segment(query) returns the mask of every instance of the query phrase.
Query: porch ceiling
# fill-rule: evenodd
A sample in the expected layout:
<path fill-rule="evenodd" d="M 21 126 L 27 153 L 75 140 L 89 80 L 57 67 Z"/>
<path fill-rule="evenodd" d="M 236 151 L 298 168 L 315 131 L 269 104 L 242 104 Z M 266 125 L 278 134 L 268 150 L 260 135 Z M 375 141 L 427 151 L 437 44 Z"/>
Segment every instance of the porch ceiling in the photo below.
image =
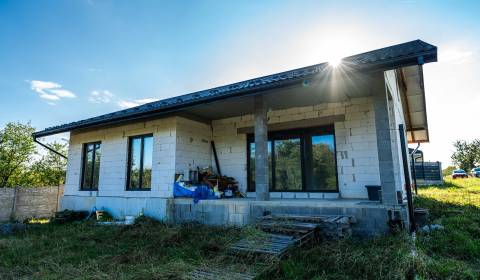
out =
<path fill-rule="evenodd" d="M 306 106 L 323 103 L 347 101 L 350 98 L 369 96 L 372 92 L 370 88 L 374 79 L 384 79 L 378 72 L 366 73 L 362 73 L 355 71 L 346 71 L 329 67 L 310 79 L 305 79 L 287 87 L 270 90 L 236 98 L 232 98 L 207 104 L 202 104 L 182 110 L 186 115 L 200 118 L 208 121 L 248 114 L 252 114 L 254 109 L 254 95 L 259 94 L 263 94 L 269 110 L 277 110 L 289 108 Z"/>
<path fill-rule="evenodd" d="M 420 65 L 414 66 L 404 67 L 398 70 L 400 72 L 400 76 L 402 95 L 403 108 L 406 121 L 407 133 L 407 138 L 409 143 L 422 143 L 429 142 L 429 137 L 428 124 L 426 110 L 425 93 L 423 79 L 423 67 Z"/>

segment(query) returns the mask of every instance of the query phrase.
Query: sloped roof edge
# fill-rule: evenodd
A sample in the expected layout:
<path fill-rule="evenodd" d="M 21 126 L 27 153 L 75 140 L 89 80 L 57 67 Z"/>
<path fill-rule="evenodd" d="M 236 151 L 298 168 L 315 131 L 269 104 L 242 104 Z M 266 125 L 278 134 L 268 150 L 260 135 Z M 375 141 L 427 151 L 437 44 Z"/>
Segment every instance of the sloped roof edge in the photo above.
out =
<path fill-rule="evenodd" d="M 327 63 L 322 63 L 243 81 L 161 100 L 149 103 L 135 107 L 74 122 L 48 128 L 34 133 L 34 138 L 46 136 L 78 129 L 122 122 L 175 112 L 181 109 L 199 104 L 212 102 L 223 99 L 255 93 L 270 89 L 286 86 L 301 80 L 310 78 L 329 65 Z M 348 64 L 350 67 L 359 69 L 373 69 L 384 70 L 413 65 L 437 61 L 437 47 L 420 40 L 412 41 L 375 50 L 343 58 L 342 62 Z"/>

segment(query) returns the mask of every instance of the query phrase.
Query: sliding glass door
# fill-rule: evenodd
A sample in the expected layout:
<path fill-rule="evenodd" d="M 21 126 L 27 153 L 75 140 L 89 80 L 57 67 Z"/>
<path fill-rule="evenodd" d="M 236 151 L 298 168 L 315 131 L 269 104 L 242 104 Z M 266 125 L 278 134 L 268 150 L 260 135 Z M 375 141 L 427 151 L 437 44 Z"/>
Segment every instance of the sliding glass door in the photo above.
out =
<path fill-rule="evenodd" d="M 287 139 L 274 140 L 274 167 L 273 172 L 275 180 L 275 186 L 274 190 L 280 191 L 291 190 L 295 190 L 299 191 L 302 190 L 303 182 L 302 178 L 301 145 L 300 138 L 285 138 Z"/>
<path fill-rule="evenodd" d="M 268 150 L 269 166 L 269 185 L 271 191 L 291 191 L 296 192 L 300 191 L 317 192 L 338 192 L 335 150 L 335 142 L 333 126 L 321 127 L 293 130 L 273 132 L 269 134 Z M 249 191 L 254 191 L 255 187 L 255 149 L 254 136 L 249 134 L 248 141 L 248 187 Z"/>

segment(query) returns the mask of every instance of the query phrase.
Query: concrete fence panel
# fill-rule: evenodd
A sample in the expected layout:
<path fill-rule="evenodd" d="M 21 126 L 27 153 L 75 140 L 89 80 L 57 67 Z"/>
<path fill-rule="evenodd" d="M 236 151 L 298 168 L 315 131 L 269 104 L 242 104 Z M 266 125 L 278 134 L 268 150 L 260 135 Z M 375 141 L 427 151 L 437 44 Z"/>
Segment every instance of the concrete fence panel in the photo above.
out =
<path fill-rule="evenodd" d="M 58 210 L 60 197 L 63 195 L 64 186 L 53 186 L 51 187 L 25 188 L 21 187 L 13 188 L 0 188 L 0 222 L 12 219 L 21 221 L 25 219 L 34 217 L 37 218 L 42 218 L 54 216 L 54 212 Z"/>

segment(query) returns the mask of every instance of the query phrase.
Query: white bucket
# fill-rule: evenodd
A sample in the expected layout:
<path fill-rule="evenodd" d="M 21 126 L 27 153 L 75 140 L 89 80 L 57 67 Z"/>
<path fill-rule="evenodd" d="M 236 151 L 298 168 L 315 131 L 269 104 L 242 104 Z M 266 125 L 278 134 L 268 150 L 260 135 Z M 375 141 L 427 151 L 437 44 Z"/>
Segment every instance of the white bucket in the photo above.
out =
<path fill-rule="evenodd" d="M 135 216 L 125 216 L 125 225 L 133 225 L 135 222 Z"/>

